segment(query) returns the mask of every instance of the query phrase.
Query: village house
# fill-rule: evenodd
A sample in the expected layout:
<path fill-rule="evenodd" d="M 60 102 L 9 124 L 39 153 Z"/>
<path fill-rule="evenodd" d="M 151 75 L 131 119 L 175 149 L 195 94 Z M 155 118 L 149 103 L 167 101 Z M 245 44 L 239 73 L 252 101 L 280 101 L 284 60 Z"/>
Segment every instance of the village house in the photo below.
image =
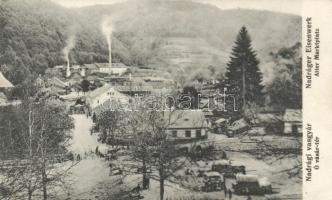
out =
<path fill-rule="evenodd" d="M 279 134 L 283 132 L 282 127 L 283 129 L 282 114 L 279 112 L 261 112 L 263 113 L 258 113 L 252 117 L 250 121 L 251 127 L 251 131 L 250 129 L 248 133 L 251 135 L 256 135 L 275 134 Z"/>
<path fill-rule="evenodd" d="M 69 89 L 69 88 L 68 84 L 64 82 L 58 78 L 57 77 L 53 77 L 49 79 L 48 78 L 46 85 L 46 87 L 50 88 L 51 90 L 52 91 L 58 94 L 59 95 L 63 95 L 68 93 Z"/>
<path fill-rule="evenodd" d="M 284 134 L 291 135 L 302 135 L 302 110 L 298 109 L 286 109 L 284 115 L 283 114 L 284 130 Z"/>
<path fill-rule="evenodd" d="M 86 97 L 86 102 L 90 107 L 93 111 L 99 110 L 97 111 L 100 112 L 105 109 L 107 109 L 107 105 L 105 104 L 108 104 L 113 101 L 114 102 L 115 101 L 121 104 L 125 104 L 129 103 L 129 97 L 117 91 L 114 87 L 109 84 L 105 84 L 105 85 L 90 92 Z"/>
<path fill-rule="evenodd" d="M 208 134 L 208 131 L 209 127 L 208 122 L 204 115 L 204 113 L 200 110 L 176 110 L 174 111 L 166 111 L 165 114 L 165 119 L 168 120 L 167 133 L 169 134 L 170 138 L 175 140 L 178 139 L 202 139 L 207 138 Z"/>

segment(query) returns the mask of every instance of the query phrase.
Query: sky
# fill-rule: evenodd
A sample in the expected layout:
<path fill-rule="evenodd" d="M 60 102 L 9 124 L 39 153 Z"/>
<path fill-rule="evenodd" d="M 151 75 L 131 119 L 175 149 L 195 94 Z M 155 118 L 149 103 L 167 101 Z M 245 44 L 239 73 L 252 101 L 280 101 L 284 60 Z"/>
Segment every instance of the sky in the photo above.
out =
<path fill-rule="evenodd" d="M 192 0 L 192 1 L 209 4 L 213 5 L 221 9 L 233 9 L 237 8 L 250 9 L 267 10 L 271 11 L 287 13 L 301 15 L 302 6 L 301 5 L 301 0 Z M 112 4 L 122 2 L 128 0 L 50 0 L 60 4 L 66 7 L 79 7 L 95 5 L 100 4 Z"/>

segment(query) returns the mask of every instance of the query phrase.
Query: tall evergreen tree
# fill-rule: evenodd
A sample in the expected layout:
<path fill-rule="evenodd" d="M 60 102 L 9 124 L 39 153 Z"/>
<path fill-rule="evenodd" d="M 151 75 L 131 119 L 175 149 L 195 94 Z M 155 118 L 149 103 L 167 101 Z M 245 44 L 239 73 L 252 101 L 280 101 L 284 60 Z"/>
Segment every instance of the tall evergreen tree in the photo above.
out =
<path fill-rule="evenodd" d="M 255 103 L 261 105 L 263 101 L 262 87 L 262 74 L 258 66 L 260 61 L 256 58 L 256 54 L 251 45 L 251 40 L 247 30 L 244 25 L 240 30 L 231 53 L 230 61 L 227 65 L 226 77 L 230 92 L 235 95 L 237 107 L 239 111 L 244 112 L 248 103 Z"/>

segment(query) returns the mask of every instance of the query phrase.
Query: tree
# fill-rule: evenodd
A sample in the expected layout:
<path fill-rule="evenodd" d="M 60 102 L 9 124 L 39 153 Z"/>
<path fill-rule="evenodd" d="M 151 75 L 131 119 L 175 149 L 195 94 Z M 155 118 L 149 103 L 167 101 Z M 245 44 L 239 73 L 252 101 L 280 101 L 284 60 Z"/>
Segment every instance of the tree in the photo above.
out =
<path fill-rule="evenodd" d="M 73 121 L 68 114 L 65 107 L 61 101 L 57 101 L 53 99 L 48 99 L 47 94 L 44 98 L 40 96 L 38 92 L 31 97 L 32 91 L 41 91 L 37 89 L 34 83 L 26 86 L 22 93 L 28 95 L 22 99 L 22 104 L 5 111 L 7 115 L 11 116 L 8 120 L 0 122 L 0 128 L 8 133 L 3 135 L 5 141 L 11 141 L 6 146 L 10 148 L 10 151 L 2 151 L 5 161 L 9 162 L 10 168 L 1 168 L 1 174 L 6 177 L 4 182 L 0 182 L 0 187 L 10 188 L 9 192 L 6 197 L 26 197 L 29 199 L 38 198 L 33 194 L 37 191 L 42 192 L 42 199 L 48 199 L 50 190 L 56 186 L 63 185 L 63 179 L 69 170 L 75 163 L 71 165 L 65 164 L 61 165 L 65 158 L 68 141 L 71 138 L 70 131 L 73 127 Z"/>
<path fill-rule="evenodd" d="M 138 167 L 142 173 L 143 190 L 148 187 L 146 179 L 149 179 L 147 172 L 149 167 L 152 163 L 151 162 L 153 145 L 152 130 L 150 124 L 152 115 L 149 111 L 142 109 L 138 111 L 131 112 L 128 116 L 130 117 L 130 121 L 129 125 L 130 129 L 134 136 L 132 147 L 132 151 L 131 157 L 136 161 L 140 163 Z"/>
<path fill-rule="evenodd" d="M 277 53 L 271 53 L 272 58 L 275 65 L 275 76 L 271 83 L 267 84 L 266 90 L 269 98 L 269 102 L 268 103 L 272 106 L 282 110 L 287 108 L 300 109 L 302 108 L 302 66 L 301 47 L 301 43 L 298 43 L 293 46 L 288 48 L 284 48 L 280 49 Z"/>
<path fill-rule="evenodd" d="M 119 110 L 106 110 L 102 112 L 97 116 L 96 127 L 100 130 L 101 134 L 99 135 L 99 139 L 101 142 L 114 145 L 116 141 L 114 141 L 116 137 L 121 135 L 126 131 L 125 128 L 125 120 L 124 122 L 125 117 L 123 116 L 125 116 L 123 112 Z"/>
<path fill-rule="evenodd" d="M 194 86 L 185 86 L 183 89 L 180 100 L 183 104 L 181 104 L 187 108 L 192 109 L 197 109 L 199 106 L 199 94 L 197 90 Z M 190 103 L 190 105 L 185 105 L 188 103 Z"/>
<path fill-rule="evenodd" d="M 160 197 L 160 200 L 164 200 L 165 182 L 169 177 L 174 175 L 174 172 L 181 168 L 184 164 L 184 160 L 174 142 L 169 139 L 169 135 L 167 131 L 168 128 L 178 122 L 178 121 L 182 116 L 182 111 L 180 110 L 163 111 L 149 110 L 140 110 L 133 113 L 131 121 L 134 121 L 133 125 L 136 127 L 135 139 L 133 144 L 132 153 L 135 157 L 137 159 L 142 162 L 143 168 L 143 181 L 146 175 L 146 169 L 148 165 L 157 170 L 158 175 L 150 174 L 159 180 Z"/>
<path fill-rule="evenodd" d="M 82 79 L 81 86 L 81 87 L 84 93 L 89 91 L 90 83 L 88 80 L 84 79 L 83 81 Z"/>
<path fill-rule="evenodd" d="M 244 113 L 248 102 L 256 103 L 256 104 L 260 105 L 263 103 L 262 84 L 262 74 L 258 66 L 259 62 L 254 51 L 251 46 L 251 40 L 246 28 L 243 26 L 240 30 L 235 42 L 235 46 L 233 47 L 227 69 L 226 76 L 229 86 L 230 91 L 235 95 L 239 109 L 240 107 L 243 114 Z"/>
<path fill-rule="evenodd" d="M 73 121 L 69 116 L 65 110 L 65 108 L 60 101 L 56 102 L 55 100 L 50 101 L 46 99 L 40 99 L 37 104 L 31 102 L 24 104 L 22 108 L 27 117 L 28 131 L 27 135 L 28 147 L 29 152 L 27 157 L 29 161 L 28 171 L 31 171 L 25 177 L 26 179 L 29 199 L 34 191 L 41 189 L 44 200 L 48 199 L 48 186 L 60 180 L 65 175 L 54 169 L 52 165 L 56 157 L 66 154 L 65 146 L 68 145 L 68 140 L 72 137 L 68 134 L 73 127 Z M 38 179 L 31 183 L 31 174 Z"/>

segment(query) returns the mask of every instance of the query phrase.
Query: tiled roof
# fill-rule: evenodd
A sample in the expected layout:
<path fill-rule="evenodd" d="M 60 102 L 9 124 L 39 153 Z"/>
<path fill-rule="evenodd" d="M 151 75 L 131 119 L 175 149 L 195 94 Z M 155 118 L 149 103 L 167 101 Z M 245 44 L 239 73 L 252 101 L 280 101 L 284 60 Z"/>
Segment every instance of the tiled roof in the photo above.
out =
<path fill-rule="evenodd" d="M 287 109 L 286 108 L 285 113 L 283 117 L 283 121 L 290 122 L 302 122 L 302 110 L 298 109 Z"/>
<path fill-rule="evenodd" d="M 0 88 L 10 88 L 14 87 L 12 83 L 5 78 L 1 72 L 0 73 Z"/>
<path fill-rule="evenodd" d="M 168 124 L 168 128 L 204 128 L 208 127 L 208 125 L 205 117 L 203 112 L 200 110 L 177 110 L 173 111 L 165 111 L 165 116 L 164 114 L 165 119 L 169 125 Z"/>
<path fill-rule="evenodd" d="M 270 113 L 259 113 L 250 121 L 255 124 L 266 123 L 276 123 L 281 121 L 282 120 L 282 116 L 280 114 Z"/>
<path fill-rule="evenodd" d="M 143 91 L 152 91 L 153 89 L 153 87 L 151 86 L 144 86 L 135 85 L 131 86 L 115 86 L 115 89 L 119 91 L 120 92 L 128 92 Z"/>
<path fill-rule="evenodd" d="M 88 97 L 93 98 L 95 98 L 106 92 L 108 92 L 112 89 L 111 85 L 107 84 L 105 84 L 105 85 L 101 87 L 94 90 L 88 94 Z"/>

